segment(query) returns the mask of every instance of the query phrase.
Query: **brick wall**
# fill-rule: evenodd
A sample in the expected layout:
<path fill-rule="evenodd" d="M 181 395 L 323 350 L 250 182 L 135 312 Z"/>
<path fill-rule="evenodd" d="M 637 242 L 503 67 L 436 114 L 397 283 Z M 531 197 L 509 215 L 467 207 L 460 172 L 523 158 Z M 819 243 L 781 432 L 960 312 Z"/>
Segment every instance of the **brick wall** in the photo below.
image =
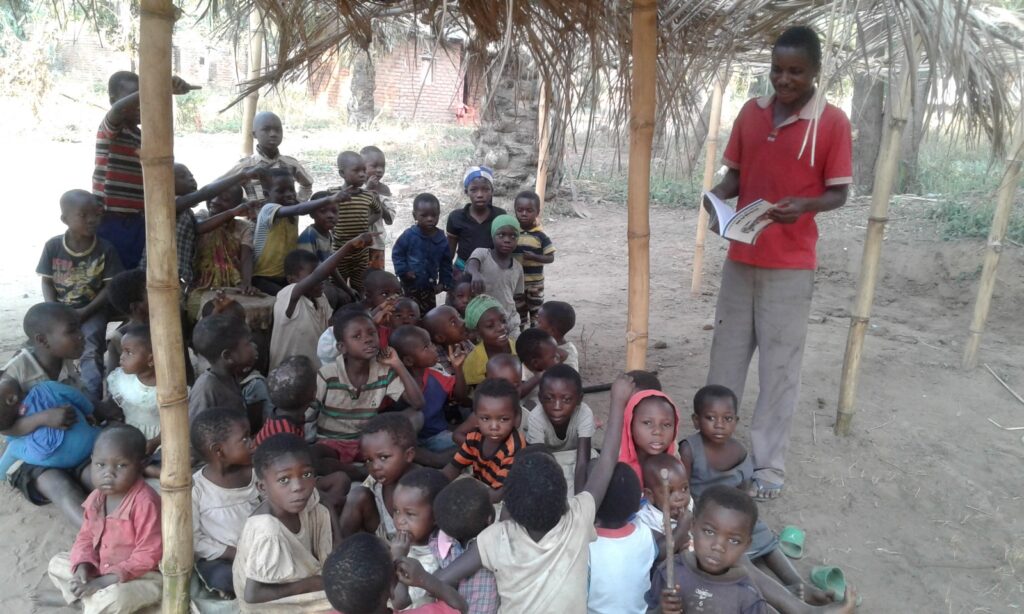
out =
<path fill-rule="evenodd" d="M 377 113 L 383 113 L 383 117 L 439 123 L 455 123 L 456 111 L 463 101 L 463 80 L 461 70 L 463 51 L 461 44 L 451 43 L 444 48 L 439 47 L 431 58 L 432 43 L 410 41 L 394 48 L 390 54 L 376 58 L 375 75 L 375 105 Z"/>

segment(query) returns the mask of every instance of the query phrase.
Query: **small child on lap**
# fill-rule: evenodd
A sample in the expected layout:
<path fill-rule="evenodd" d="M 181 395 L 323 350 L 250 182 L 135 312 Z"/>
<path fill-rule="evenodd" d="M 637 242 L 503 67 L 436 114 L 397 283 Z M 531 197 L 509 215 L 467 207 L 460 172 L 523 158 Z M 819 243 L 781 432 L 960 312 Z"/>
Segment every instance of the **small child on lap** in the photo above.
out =
<path fill-rule="evenodd" d="M 133 426 L 119 425 L 106 428 L 96 440 L 92 458 L 93 479 L 97 486 L 83 505 L 85 512 L 84 521 L 70 553 L 61 553 L 50 559 L 48 575 L 68 604 L 80 602 L 87 614 L 113 611 L 136 612 L 161 602 L 162 580 L 158 570 L 162 554 L 160 498 L 144 481 L 142 473 L 146 442 L 145 436 Z"/>
<path fill-rule="evenodd" d="M 124 415 L 124 422 L 139 429 L 147 437 L 146 455 L 150 456 L 161 446 L 159 406 L 157 399 L 156 376 L 153 361 L 153 353 L 149 326 L 139 325 L 125 329 L 121 341 L 120 366 L 107 376 L 107 391 L 114 403 L 120 408 Z M 146 477 L 159 478 L 159 464 L 147 464 L 145 468 Z"/>
<path fill-rule="evenodd" d="M 423 192 L 414 199 L 412 212 L 415 224 L 404 231 L 392 248 L 392 260 L 396 275 L 401 281 L 405 295 L 416 300 L 422 312 L 426 313 L 436 306 L 436 294 L 445 291 L 450 291 L 453 285 L 452 258 L 447 238 L 437 227 L 440 211 L 440 203 L 434 195 Z"/>
<path fill-rule="evenodd" d="M 261 504 L 252 465 L 253 444 L 250 436 L 247 416 L 241 410 L 228 408 L 213 408 L 198 415 L 191 425 L 190 436 L 192 447 L 205 462 L 205 466 L 193 474 L 192 497 L 192 515 L 196 572 L 206 587 L 228 598 L 235 598 L 232 576 L 232 567 L 241 530 L 247 518 Z"/>
<path fill-rule="evenodd" d="M 392 554 L 397 558 L 408 557 L 417 561 L 427 573 L 431 573 L 439 568 L 439 563 L 430 546 L 431 539 L 437 533 L 433 505 L 437 496 L 448 483 L 444 475 L 436 469 L 420 467 L 402 476 L 394 492 L 394 520 L 397 531 L 396 537 L 391 543 Z M 400 582 L 396 585 L 392 602 L 396 608 L 418 607 L 434 601 L 433 597 L 425 590 Z"/>
<path fill-rule="evenodd" d="M 330 513 L 314 494 L 316 490 L 316 478 L 309 449 L 302 439 L 290 434 L 279 434 L 267 439 L 257 448 L 252 460 L 257 480 L 257 487 L 264 500 L 247 519 L 238 539 L 232 570 L 234 590 L 242 613 L 259 612 L 319 612 L 327 609 L 321 574 L 322 567 L 332 549 L 332 535 Z"/>

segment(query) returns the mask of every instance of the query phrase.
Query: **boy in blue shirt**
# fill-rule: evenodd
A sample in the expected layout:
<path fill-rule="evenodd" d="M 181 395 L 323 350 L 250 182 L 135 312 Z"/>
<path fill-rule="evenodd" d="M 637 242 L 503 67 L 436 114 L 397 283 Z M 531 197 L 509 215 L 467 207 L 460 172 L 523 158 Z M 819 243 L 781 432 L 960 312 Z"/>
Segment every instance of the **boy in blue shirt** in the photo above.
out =
<path fill-rule="evenodd" d="M 413 217 L 416 224 L 405 230 L 393 246 L 392 258 L 396 275 L 402 283 L 404 294 L 417 302 L 423 314 L 436 307 L 436 294 L 451 289 L 453 285 L 451 252 L 445 233 L 438 231 L 437 226 L 440 215 L 440 203 L 434 195 L 423 192 L 415 198 L 413 204 Z"/>

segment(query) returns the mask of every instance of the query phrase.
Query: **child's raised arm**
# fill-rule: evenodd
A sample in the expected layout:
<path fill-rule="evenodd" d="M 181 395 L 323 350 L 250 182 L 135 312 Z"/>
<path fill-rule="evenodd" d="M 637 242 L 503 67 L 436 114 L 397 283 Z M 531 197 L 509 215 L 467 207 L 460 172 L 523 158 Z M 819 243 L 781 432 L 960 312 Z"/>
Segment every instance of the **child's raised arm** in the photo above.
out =
<path fill-rule="evenodd" d="M 474 540 L 461 556 L 452 562 L 449 566 L 439 570 L 433 574 L 439 581 L 453 587 L 457 587 L 460 581 L 473 575 L 482 568 L 482 562 L 477 543 Z"/>
<path fill-rule="evenodd" d="M 425 404 L 425 400 L 420 385 L 412 376 L 394 349 L 389 347 L 382 348 L 380 356 L 377 360 L 393 369 L 398 376 L 404 387 L 404 391 L 402 397 L 410 410 L 422 410 Z"/>
<path fill-rule="evenodd" d="M 256 211 L 258 212 L 261 202 L 257 200 L 248 200 L 228 210 L 220 212 L 205 219 L 197 221 L 197 234 L 203 234 L 211 232 L 222 226 L 236 217 L 248 217 L 251 212 Z"/>
<path fill-rule="evenodd" d="M 261 167 L 253 166 L 244 169 L 234 174 L 223 177 L 193 192 L 176 197 L 175 202 L 176 213 L 180 213 L 217 196 L 233 186 L 252 179 L 257 179 L 263 171 Z"/>
<path fill-rule="evenodd" d="M 312 273 L 297 283 L 291 294 L 290 300 L 286 310 L 286 317 L 292 317 L 297 302 L 310 289 L 328 279 L 344 257 L 356 251 L 371 245 L 375 233 L 366 232 L 350 240 L 315 268 Z"/>
<path fill-rule="evenodd" d="M 347 190 L 342 190 L 329 196 L 294 205 L 282 206 L 275 214 L 275 218 L 280 217 L 294 217 L 309 214 L 327 204 L 338 204 L 350 200 L 354 192 Z"/>
<path fill-rule="evenodd" d="M 578 437 L 576 461 L 574 472 L 574 492 L 581 492 L 585 487 L 589 463 L 591 454 L 591 437 Z"/>
<path fill-rule="evenodd" d="M 601 454 L 583 490 L 589 493 L 594 497 L 596 507 L 600 507 L 607 490 L 614 468 L 619 456 L 623 426 L 623 419 L 626 405 L 635 388 L 635 384 L 630 376 L 623 374 L 618 377 L 612 386 L 610 397 L 610 409 Z"/>

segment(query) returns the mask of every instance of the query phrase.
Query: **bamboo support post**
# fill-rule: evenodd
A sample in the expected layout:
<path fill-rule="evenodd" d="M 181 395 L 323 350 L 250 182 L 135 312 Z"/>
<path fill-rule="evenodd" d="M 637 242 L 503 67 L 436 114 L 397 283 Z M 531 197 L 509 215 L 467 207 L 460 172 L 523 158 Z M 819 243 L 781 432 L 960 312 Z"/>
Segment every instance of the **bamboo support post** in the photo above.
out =
<path fill-rule="evenodd" d="M 632 10 L 632 65 L 630 107 L 630 127 L 627 198 L 628 219 L 627 226 L 628 261 L 628 305 L 626 347 L 626 370 L 644 369 L 648 340 L 650 277 L 650 260 L 649 187 L 655 111 L 657 56 L 657 0 L 634 0 Z"/>
<path fill-rule="evenodd" d="M 841 435 L 849 434 L 854 411 L 854 401 L 865 336 L 868 327 L 879 268 L 879 264 L 892 189 L 897 175 L 900 161 L 901 138 L 906 125 L 911 105 L 912 84 L 920 48 L 920 40 L 917 36 L 904 59 L 899 76 L 891 74 L 899 80 L 891 79 L 889 89 L 888 122 L 874 170 L 875 180 L 860 273 L 842 369 L 835 433 Z"/>
<path fill-rule="evenodd" d="M 974 369 L 977 365 L 977 355 L 989 312 L 1004 240 L 1017 190 L 1021 180 L 1024 163 L 1024 107 L 1017 121 L 1016 135 L 999 188 L 982 271 L 972 318 L 965 347 L 962 363 L 964 369 Z"/>
<path fill-rule="evenodd" d="M 170 0 L 142 0 L 140 24 L 140 98 L 142 127 L 144 138 L 140 154 L 143 171 L 146 206 L 147 284 L 162 438 L 161 486 L 163 551 L 162 565 L 163 587 L 162 613 L 183 614 L 189 610 L 189 584 L 193 562 L 193 537 L 191 515 L 191 479 L 187 396 L 176 258 L 173 159 L 173 114 L 171 76 L 172 30 L 178 11 Z"/>
<path fill-rule="evenodd" d="M 703 191 L 711 190 L 717 161 L 717 151 L 725 84 L 728 79 L 728 75 L 723 78 L 715 77 L 712 98 L 712 104 L 705 147 L 705 161 L 702 187 Z M 701 290 L 705 245 L 708 227 L 708 213 L 699 201 L 698 206 L 698 212 L 697 232 L 695 241 L 691 285 L 691 293 L 696 296 Z"/>
<path fill-rule="evenodd" d="M 262 60 L 264 41 L 264 33 L 261 14 L 255 9 L 250 12 L 249 19 L 250 40 L 248 80 L 253 81 L 261 76 L 262 69 Z M 253 154 L 253 123 L 257 108 L 259 96 L 258 90 L 254 90 L 243 101 L 243 112 L 241 132 L 242 144 L 241 150 L 243 155 L 247 156 Z"/>
<path fill-rule="evenodd" d="M 548 169 L 549 149 L 550 145 L 549 110 L 548 98 L 549 90 L 546 80 L 542 76 L 538 105 L 538 156 L 535 191 L 538 195 L 541 209 L 545 203 Z"/>

